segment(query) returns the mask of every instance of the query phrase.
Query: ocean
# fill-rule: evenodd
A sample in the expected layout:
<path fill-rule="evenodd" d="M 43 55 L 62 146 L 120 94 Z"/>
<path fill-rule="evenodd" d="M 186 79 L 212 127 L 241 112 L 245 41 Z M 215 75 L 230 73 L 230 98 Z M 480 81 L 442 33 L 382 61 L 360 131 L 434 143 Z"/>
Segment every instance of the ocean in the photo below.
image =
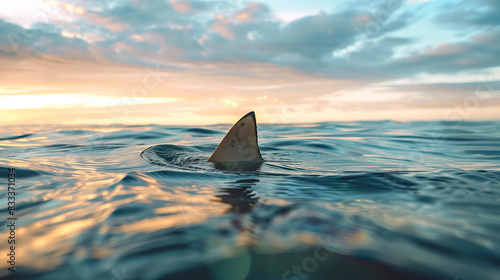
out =
<path fill-rule="evenodd" d="M 1 232 L 0 276 L 4 279 L 98 279 L 108 280 L 157 279 L 366 279 L 492 279 L 500 279 L 500 122 L 413 122 L 374 121 L 370 122 L 333 122 L 302 124 L 258 124 L 259 145 L 265 162 L 258 166 L 225 168 L 206 161 L 232 125 L 191 126 L 136 125 L 92 126 L 5 126 L 0 128 Z M 14 231 L 15 249 L 7 243 Z M 7 189 L 8 182 L 15 182 L 13 193 Z M 15 209 L 9 209 L 8 201 L 15 201 Z"/>

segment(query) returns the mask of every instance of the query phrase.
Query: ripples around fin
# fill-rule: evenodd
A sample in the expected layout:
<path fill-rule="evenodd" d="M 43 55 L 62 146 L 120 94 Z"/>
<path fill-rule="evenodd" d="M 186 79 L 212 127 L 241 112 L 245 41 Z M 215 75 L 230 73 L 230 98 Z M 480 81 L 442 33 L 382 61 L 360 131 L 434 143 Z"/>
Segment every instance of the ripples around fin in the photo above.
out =
<path fill-rule="evenodd" d="M 188 147 L 172 145 L 155 145 L 144 150 L 141 154 L 142 158 L 149 162 L 153 164 L 162 166 L 187 167 L 195 168 L 195 164 L 203 160 L 202 154 L 204 154 L 197 149 Z"/>

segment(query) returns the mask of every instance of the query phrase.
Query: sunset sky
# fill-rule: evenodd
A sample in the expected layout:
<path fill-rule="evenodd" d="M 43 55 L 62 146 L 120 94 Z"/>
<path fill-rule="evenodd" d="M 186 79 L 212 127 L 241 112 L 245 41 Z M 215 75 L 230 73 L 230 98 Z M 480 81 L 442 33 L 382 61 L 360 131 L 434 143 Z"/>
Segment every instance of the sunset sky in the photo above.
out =
<path fill-rule="evenodd" d="M 295 0 L 271 0 L 263 2 L 251 2 L 236 0 L 216 1 L 162 0 L 101 0 L 93 1 L 18 0 L 0 2 L 0 116 L 3 124 L 198 124 L 231 123 L 249 111 L 255 111 L 260 122 L 281 123 L 362 120 L 500 120 L 500 0 L 406 0 L 313 1 Z"/>

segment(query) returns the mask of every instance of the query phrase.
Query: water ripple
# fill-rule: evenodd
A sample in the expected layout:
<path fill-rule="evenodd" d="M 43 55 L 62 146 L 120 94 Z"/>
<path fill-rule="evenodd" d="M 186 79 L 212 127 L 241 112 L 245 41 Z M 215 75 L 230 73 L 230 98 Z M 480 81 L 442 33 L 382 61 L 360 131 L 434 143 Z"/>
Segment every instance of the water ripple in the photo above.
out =
<path fill-rule="evenodd" d="M 21 257 L 15 279 L 116 279 L 121 276 L 142 279 L 279 279 L 295 266 L 312 265 L 316 269 L 307 275 L 311 279 L 331 279 L 332 275 L 342 275 L 342 279 L 496 279 L 500 272 L 500 210 L 500 183 L 499 122 L 418 122 L 404 123 L 383 121 L 303 124 L 298 125 L 266 124 L 259 126 L 259 141 L 265 162 L 258 166 L 230 168 L 206 162 L 230 125 L 191 127 L 149 125 L 143 126 L 115 126 L 104 129 L 98 126 L 65 127 L 61 126 L 4 127 L 0 140 L 0 177 L 7 178 L 9 167 L 16 168 L 18 189 L 16 194 L 20 244 L 16 253 Z M 2 262 L 0 277 L 11 279 L 5 272 L 7 263 Z M 8 236 L 5 220 L 0 222 L 3 236 Z M 285 279 L 295 279 L 299 275 L 291 274 Z M 1 192 L 0 198 L 6 200 L 6 192 Z M 0 211 L 7 212 L 4 204 Z"/>

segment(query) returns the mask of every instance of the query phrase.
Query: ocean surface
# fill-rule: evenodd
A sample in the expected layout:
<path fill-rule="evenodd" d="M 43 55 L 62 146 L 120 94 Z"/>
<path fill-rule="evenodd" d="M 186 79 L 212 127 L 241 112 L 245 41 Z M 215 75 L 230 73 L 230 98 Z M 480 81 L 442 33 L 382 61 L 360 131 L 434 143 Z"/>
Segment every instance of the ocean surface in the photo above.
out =
<path fill-rule="evenodd" d="M 137 126 L 0 126 L 1 236 L 0 276 L 4 279 L 93 279 L 116 280 L 149 279 L 291 279 L 440 279 L 457 280 L 500 279 L 500 122 L 336 122 L 305 124 L 258 124 L 259 142 L 265 162 L 259 166 L 222 168 L 206 161 L 232 124 L 194 127 L 149 125 Z M 16 169 L 16 273 L 8 271 L 7 241 L 8 230 L 7 192 L 8 168 Z"/>

